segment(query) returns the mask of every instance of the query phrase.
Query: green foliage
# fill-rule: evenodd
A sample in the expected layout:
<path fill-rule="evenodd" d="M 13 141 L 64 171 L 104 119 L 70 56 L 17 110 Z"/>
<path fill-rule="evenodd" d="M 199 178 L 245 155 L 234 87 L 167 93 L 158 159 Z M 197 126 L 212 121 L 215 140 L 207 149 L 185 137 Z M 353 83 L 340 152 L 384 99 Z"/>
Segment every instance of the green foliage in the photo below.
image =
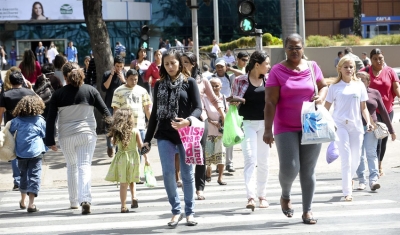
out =
<path fill-rule="evenodd" d="M 333 40 L 337 42 L 339 41 L 343 41 L 345 37 L 345 36 L 341 34 L 336 34 L 338 35 L 334 35 L 330 38 Z"/>
<path fill-rule="evenodd" d="M 325 47 L 334 46 L 335 44 L 335 42 L 328 37 L 326 36 L 315 35 L 311 35 L 307 38 L 306 43 L 307 47 Z"/>
<path fill-rule="evenodd" d="M 353 35 L 347 35 L 344 39 L 342 45 L 342 46 L 346 46 L 361 45 L 361 37 Z"/>
<path fill-rule="evenodd" d="M 375 36 L 370 43 L 370 45 L 400 45 L 400 35 L 377 35 L 379 36 Z"/>

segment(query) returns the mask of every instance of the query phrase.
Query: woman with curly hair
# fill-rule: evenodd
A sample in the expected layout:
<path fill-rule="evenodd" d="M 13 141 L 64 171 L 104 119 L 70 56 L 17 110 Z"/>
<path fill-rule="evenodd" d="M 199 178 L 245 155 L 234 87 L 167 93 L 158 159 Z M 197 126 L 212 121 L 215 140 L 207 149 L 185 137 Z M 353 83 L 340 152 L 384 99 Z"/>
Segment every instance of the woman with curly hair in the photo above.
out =
<path fill-rule="evenodd" d="M 67 175 L 70 206 L 71 209 L 77 209 L 80 204 L 82 207 L 82 214 L 87 214 L 91 213 L 90 207 L 92 198 L 91 193 L 91 163 L 97 139 L 96 128 L 97 125 L 94 113 L 94 108 L 98 109 L 103 116 L 111 116 L 98 91 L 90 85 L 83 84 L 84 76 L 83 72 L 77 63 L 67 62 L 62 68 L 67 85 L 57 90 L 51 97 L 46 129 L 46 145 L 51 147 L 54 152 L 58 150 L 55 143 L 54 132 L 56 118 L 58 115 L 58 139 L 67 163 Z"/>
<path fill-rule="evenodd" d="M 35 84 L 36 81 L 38 76 L 41 75 L 41 67 L 39 63 L 36 59 L 34 54 L 32 50 L 29 49 L 24 51 L 23 59 L 19 66 L 23 75 L 30 83 Z"/>
<path fill-rule="evenodd" d="M 140 164 L 139 157 L 138 148 L 141 148 L 143 144 L 138 130 L 134 128 L 135 124 L 134 115 L 130 108 L 124 108 L 116 110 L 113 120 L 108 136 L 113 138 L 113 144 L 118 146 L 118 150 L 111 164 L 105 180 L 115 182 L 120 182 L 121 213 L 128 213 L 129 211 L 126 206 L 127 190 L 129 184 L 132 200 L 131 208 L 138 208 L 138 201 L 135 196 L 136 192 L 135 188 L 136 182 L 140 181 L 140 175 L 139 168 Z M 147 156 L 144 154 L 146 165 L 148 165 Z"/>
<path fill-rule="evenodd" d="M 39 211 L 34 202 L 35 197 L 37 197 L 40 188 L 42 161 L 43 156 L 47 149 L 42 139 L 45 137 L 45 130 L 46 126 L 44 118 L 41 115 L 45 107 L 43 101 L 38 96 L 34 95 L 35 96 L 26 96 L 19 101 L 12 114 L 17 117 L 11 120 L 10 131 L 13 135 L 17 132 L 15 139 L 15 151 L 17 158 L 21 177 L 20 182 L 19 189 L 21 193 L 21 199 L 19 203 L 20 209 L 27 209 L 27 212 L 35 212 Z M 25 200 L 28 194 L 29 199 L 29 203 L 27 208 Z"/>

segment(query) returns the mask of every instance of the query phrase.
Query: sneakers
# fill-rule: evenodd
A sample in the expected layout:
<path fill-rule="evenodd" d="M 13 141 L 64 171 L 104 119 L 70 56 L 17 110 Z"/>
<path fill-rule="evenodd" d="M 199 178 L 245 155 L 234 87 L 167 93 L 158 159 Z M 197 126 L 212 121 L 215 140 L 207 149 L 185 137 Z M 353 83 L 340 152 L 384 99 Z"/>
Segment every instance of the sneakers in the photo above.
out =
<path fill-rule="evenodd" d="M 115 153 L 115 152 L 114 148 L 111 148 L 107 147 L 107 155 L 111 158 L 113 158 Z"/>
<path fill-rule="evenodd" d="M 12 191 L 19 191 L 19 186 L 18 185 L 14 185 L 12 189 Z"/>
<path fill-rule="evenodd" d="M 375 182 L 371 184 L 370 187 L 372 191 L 377 191 L 375 190 L 380 188 L 380 184 Z"/>
<path fill-rule="evenodd" d="M 360 183 L 357 189 L 358 190 L 362 190 L 366 189 L 366 184 L 362 183 Z"/>
<path fill-rule="evenodd" d="M 91 208 L 91 204 L 88 202 L 83 202 L 81 203 L 82 209 L 82 214 L 84 215 L 89 214 L 91 213 L 90 206 Z"/>

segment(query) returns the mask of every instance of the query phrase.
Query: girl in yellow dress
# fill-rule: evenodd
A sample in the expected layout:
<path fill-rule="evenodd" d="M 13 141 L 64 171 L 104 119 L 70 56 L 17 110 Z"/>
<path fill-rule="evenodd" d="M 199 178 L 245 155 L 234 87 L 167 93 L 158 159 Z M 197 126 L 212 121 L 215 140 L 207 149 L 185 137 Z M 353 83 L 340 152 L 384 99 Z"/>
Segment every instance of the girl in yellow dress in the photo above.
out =
<path fill-rule="evenodd" d="M 138 201 L 135 196 L 136 192 L 135 188 L 136 182 L 140 182 L 140 174 L 139 169 L 140 163 L 138 149 L 139 148 L 140 150 L 143 144 L 138 130 L 134 128 L 134 119 L 133 112 L 127 108 L 117 109 L 114 115 L 114 119 L 109 132 L 108 136 L 113 138 L 113 144 L 118 146 L 118 150 L 111 164 L 105 180 L 120 183 L 121 213 L 125 213 L 130 212 L 126 206 L 127 190 L 129 184 L 132 198 L 131 208 L 138 208 Z M 145 164 L 148 165 L 147 157 L 144 153 Z"/>

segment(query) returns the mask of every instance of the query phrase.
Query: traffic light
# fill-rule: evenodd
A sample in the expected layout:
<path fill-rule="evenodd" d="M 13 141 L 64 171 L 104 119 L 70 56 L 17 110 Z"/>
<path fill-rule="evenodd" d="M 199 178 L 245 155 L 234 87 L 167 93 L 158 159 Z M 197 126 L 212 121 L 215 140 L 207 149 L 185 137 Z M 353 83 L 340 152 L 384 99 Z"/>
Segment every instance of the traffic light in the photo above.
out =
<path fill-rule="evenodd" d="M 256 32 L 255 31 L 255 26 L 256 24 L 254 19 L 255 7 L 254 0 L 238 0 L 238 4 L 237 5 L 238 9 L 239 21 L 239 28 L 241 33 L 245 35 L 251 35 Z"/>
<path fill-rule="evenodd" d="M 142 48 L 143 48 L 147 49 L 149 46 L 149 34 L 148 34 L 150 30 L 148 26 L 147 25 L 143 25 L 141 30 L 140 43 L 139 47 Z"/>

